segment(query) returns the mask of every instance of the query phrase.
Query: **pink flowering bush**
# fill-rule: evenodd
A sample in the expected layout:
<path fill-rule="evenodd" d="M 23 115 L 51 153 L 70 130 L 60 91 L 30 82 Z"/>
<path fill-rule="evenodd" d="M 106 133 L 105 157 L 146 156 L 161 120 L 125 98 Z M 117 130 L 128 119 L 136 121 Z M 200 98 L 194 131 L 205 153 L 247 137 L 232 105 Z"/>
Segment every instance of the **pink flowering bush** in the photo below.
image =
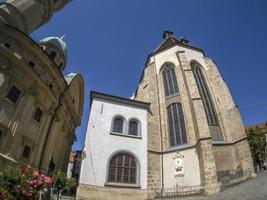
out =
<path fill-rule="evenodd" d="M 39 198 L 39 194 L 38 192 L 42 190 L 46 187 L 48 187 L 52 185 L 52 179 L 49 177 L 36 171 L 32 170 L 31 166 L 24 167 L 23 165 L 20 169 L 9 168 L 0 173 L 0 200 L 4 199 L 7 200 L 13 200 L 17 199 L 24 200 L 35 200 Z"/>

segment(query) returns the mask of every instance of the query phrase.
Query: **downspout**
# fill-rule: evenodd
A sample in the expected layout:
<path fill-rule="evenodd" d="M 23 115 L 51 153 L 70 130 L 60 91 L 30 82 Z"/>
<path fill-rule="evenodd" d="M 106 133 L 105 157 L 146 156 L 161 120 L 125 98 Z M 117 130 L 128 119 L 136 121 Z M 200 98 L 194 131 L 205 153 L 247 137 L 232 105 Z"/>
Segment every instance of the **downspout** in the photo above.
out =
<path fill-rule="evenodd" d="M 163 168 L 164 170 L 163 159 L 163 144 L 162 137 L 163 139 L 162 132 L 162 125 L 161 118 L 160 114 L 161 115 L 160 102 L 159 90 L 158 81 L 158 77 L 156 69 L 156 65 L 154 68 L 156 76 L 157 87 L 157 91 L 158 95 L 157 94 L 158 102 L 159 117 L 160 131 L 160 138 L 161 144 L 160 148 L 161 152 L 160 150 L 161 162 L 161 180 L 162 178 L 161 183 L 162 183 L 161 186 L 161 198 L 163 197 L 164 183 L 164 172 Z"/>
<path fill-rule="evenodd" d="M 57 107 L 56 107 L 52 117 L 51 118 L 49 126 L 46 134 L 44 143 L 41 153 L 40 160 L 38 166 L 38 171 L 42 170 L 41 169 L 41 165 L 42 167 L 45 151 L 48 141 L 48 137 L 49 138 L 53 123 L 56 117 L 56 115 L 58 111 L 62 104 L 63 98 L 65 93 L 68 88 L 67 86 L 61 94 L 60 92 L 60 95 L 58 99 L 58 102 Z"/>

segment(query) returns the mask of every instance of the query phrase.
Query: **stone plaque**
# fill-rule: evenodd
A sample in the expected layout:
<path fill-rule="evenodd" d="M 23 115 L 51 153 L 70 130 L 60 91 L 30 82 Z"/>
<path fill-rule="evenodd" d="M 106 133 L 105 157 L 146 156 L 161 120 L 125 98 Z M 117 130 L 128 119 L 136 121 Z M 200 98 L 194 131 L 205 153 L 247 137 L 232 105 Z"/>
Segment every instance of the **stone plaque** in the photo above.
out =
<path fill-rule="evenodd" d="M 183 176 L 184 174 L 184 155 L 182 155 L 178 150 L 173 158 L 174 162 L 174 175 L 177 176 Z"/>

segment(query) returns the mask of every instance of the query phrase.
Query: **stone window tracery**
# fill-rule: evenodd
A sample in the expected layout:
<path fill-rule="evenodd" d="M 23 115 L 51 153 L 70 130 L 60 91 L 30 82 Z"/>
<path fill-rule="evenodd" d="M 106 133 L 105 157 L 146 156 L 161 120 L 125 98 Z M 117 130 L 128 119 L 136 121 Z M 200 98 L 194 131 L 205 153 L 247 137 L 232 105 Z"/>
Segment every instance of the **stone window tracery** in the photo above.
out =
<path fill-rule="evenodd" d="M 201 68 L 200 68 L 198 64 L 194 63 L 195 64 L 191 64 L 193 73 L 196 81 L 199 92 L 203 102 L 207 120 L 209 125 L 214 126 L 218 126 L 219 124 L 217 114 L 215 110 L 214 106 L 209 90 L 203 73 Z"/>
<path fill-rule="evenodd" d="M 163 69 L 162 74 L 164 87 L 165 95 L 168 96 L 179 93 L 177 80 L 176 77 L 174 66 L 171 64 L 166 64 Z"/>
<path fill-rule="evenodd" d="M 184 117 L 181 103 L 173 103 L 167 107 L 168 121 L 169 132 L 170 142 L 170 146 L 175 146 L 185 144 L 187 143 L 186 131 Z"/>

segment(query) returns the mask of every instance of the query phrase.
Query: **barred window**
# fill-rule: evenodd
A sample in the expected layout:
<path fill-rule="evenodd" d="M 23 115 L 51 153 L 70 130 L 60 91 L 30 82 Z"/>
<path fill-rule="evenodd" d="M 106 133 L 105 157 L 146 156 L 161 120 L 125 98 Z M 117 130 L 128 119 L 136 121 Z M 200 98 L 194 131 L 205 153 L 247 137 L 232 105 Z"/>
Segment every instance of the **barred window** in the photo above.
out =
<path fill-rule="evenodd" d="M 123 152 L 121 152 L 112 157 L 109 163 L 108 180 L 108 182 L 120 183 L 135 184 L 136 184 L 137 180 L 137 163 L 136 158 L 129 153 Z"/>
<path fill-rule="evenodd" d="M 164 86 L 165 94 L 167 96 L 172 95 L 178 93 L 179 93 L 177 81 L 174 66 L 171 64 L 166 64 L 163 69 L 162 73 Z"/>
<path fill-rule="evenodd" d="M 138 121 L 136 120 L 130 120 L 129 125 L 129 135 L 133 135 L 137 136 L 138 134 L 138 130 L 139 132 L 138 127 Z"/>
<path fill-rule="evenodd" d="M 213 102 L 203 73 L 200 67 L 195 63 L 192 65 L 192 69 L 197 85 L 199 92 L 203 102 L 206 115 L 207 119 L 209 125 L 215 126 L 219 125 L 219 124 L 216 111 L 215 110 Z"/>
<path fill-rule="evenodd" d="M 182 105 L 179 103 L 174 103 L 167 107 L 168 117 L 169 136 L 170 138 L 170 146 L 175 146 L 188 143 L 187 142 L 186 131 L 184 117 L 182 109 Z"/>
<path fill-rule="evenodd" d="M 112 131 L 115 132 L 119 133 L 123 133 L 123 119 L 120 117 L 116 117 L 113 122 L 113 127 Z"/>

